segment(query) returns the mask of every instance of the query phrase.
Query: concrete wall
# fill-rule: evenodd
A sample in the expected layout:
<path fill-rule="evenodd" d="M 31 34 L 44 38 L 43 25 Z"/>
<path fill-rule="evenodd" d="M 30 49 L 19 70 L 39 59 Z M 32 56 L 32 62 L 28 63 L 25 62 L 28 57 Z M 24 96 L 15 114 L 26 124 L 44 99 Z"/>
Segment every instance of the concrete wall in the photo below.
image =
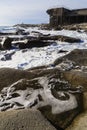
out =
<path fill-rule="evenodd" d="M 87 9 L 83 9 L 79 10 L 81 9 L 74 10 L 70 10 L 63 8 L 55 8 L 47 10 L 47 12 L 50 16 L 50 26 L 55 27 L 59 25 L 63 25 L 76 23 L 80 23 L 87 22 Z"/>
<path fill-rule="evenodd" d="M 80 10 L 74 10 L 75 13 L 79 15 L 87 15 L 87 9 L 80 9 L 82 10 L 78 9 Z"/>

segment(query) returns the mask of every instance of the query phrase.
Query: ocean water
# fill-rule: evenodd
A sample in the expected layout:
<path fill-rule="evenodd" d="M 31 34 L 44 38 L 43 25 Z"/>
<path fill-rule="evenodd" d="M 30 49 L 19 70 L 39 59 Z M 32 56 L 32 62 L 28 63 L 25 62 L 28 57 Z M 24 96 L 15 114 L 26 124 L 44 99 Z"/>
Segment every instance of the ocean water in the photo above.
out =
<path fill-rule="evenodd" d="M 59 50 L 64 50 L 68 52 L 68 53 L 75 49 L 87 49 L 87 35 L 84 31 L 81 33 L 77 31 L 65 30 L 56 31 L 54 30 L 41 30 L 37 28 L 27 28 L 29 29 L 25 29 L 25 31 L 29 32 L 29 36 L 36 36 L 34 35 L 36 34 L 31 32 L 34 31 L 44 34 L 57 35 L 62 35 L 76 38 L 80 38 L 82 42 L 72 44 L 67 42 L 56 41 L 56 44 L 55 44 L 40 48 L 35 48 L 27 49 L 25 53 L 20 49 L 19 50 L 14 48 L 15 49 L 9 50 L 4 51 L 6 52 L 2 51 L 0 53 L 0 68 L 1 68 L 5 67 L 19 69 L 17 68 L 24 69 L 28 69 L 34 67 L 52 64 L 56 59 L 65 55 L 67 53 L 59 53 Z M 17 27 L 5 26 L 1 26 L 0 29 L 4 32 L 14 32 L 16 31 L 12 31 L 17 29 Z M 6 55 L 9 56 L 7 55 L 12 55 L 11 60 L 7 60 L 6 57 Z M 17 36 L 18 36 L 19 39 L 20 40 L 21 35 L 19 35 L 19 36 L 12 35 L 12 36 L 9 37 L 16 37 L 17 39 Z M 3 59 L 6 59 L 5 61 L 1 60 Z"/>
<path fill-rule="evenodd" d="M 14 32 L 16 28 L 12 26 L 0 26 L 0 32 L 4 32 L 2 33 L 7 32 Z"/>
<path fill-rule="evenodd" d="M 11 26 L 0 26 L 0 31 L 7 29 L 11 28 L 9 27 Z"/>
<path fill-rule="evenodd" d="M 15 32 L 17 28 L 12 26 L 0 26 L 0 32 L 3 33 L 14 33 Z"/>

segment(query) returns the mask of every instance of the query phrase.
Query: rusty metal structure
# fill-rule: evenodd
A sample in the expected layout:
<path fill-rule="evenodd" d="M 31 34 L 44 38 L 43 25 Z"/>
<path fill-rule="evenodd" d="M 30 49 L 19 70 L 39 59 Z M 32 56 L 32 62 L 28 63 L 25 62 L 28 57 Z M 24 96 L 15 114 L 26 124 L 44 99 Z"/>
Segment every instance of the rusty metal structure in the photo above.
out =
<path fill-rule="evenodd" d="M 78 23 L 82 23 L 87 22 L 87 8 L 81 9 L 75 9 L 71 10 L 63 7 L 59 8 L 52 8 L 47 10 L 48 15 L 49 13 L 50 19 L 50 26 L 55 27 L 59 25 L 66 25 Z"/>

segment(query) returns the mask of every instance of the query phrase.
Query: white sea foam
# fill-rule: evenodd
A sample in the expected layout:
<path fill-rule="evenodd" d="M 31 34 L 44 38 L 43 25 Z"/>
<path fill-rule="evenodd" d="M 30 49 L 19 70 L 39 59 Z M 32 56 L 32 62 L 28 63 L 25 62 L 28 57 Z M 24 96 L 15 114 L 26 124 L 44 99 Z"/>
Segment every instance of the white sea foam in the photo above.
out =
<path fill-rule="evenodd" d="M 58 58 L 66 54 L 68 54 L 66 53 L 58 53 L 60 49 L 61 50 L 67 50 L 68 52 L 68 53 L 72 50 L 77 49 L 86 49 L 87 47 L 87 34 L 84 32 L 81 33 L 76 31 L 63 30 L 59 31 L 49 30 L 51 31 L 45 30 L 41 30 L 37 28 L 30 28 L 26 29 L 26 33 L 27 32 L 31 33 L 28 35 L 30 36 L 35 34 L 31 32 L 34 31 L 39 32 L 43 34 L 58 35 L 63 35 L 72 37 L 79 38 L 83 41 L 79 43 L 72 43 L 74 44 L 64 42 L 56 41 L 57 44 L 50 45 L 45 47 L 38 48 L 26 49 L 26 51 L 24 52 L 21 50 L 16 49 L 8 51 L 7 50 L 2 52 L 1 50 L 0 53 L 0 68 L 5 67 L 20 69 L 27 69 L 33 67 L 45 65 L 51 64 Z M 8 54 L 11 52 L 14 51 L 16 52 L 13 54 L 9 60 L 7 59 L 8 60 L 3 60 L 6 54 L 10 55 Z M 15 37 L 19 37 L 19 40 L 21 36 L 22 37 L 24 36 L 20 35 L 19 36 L 15 36 Z M 14 37 L 12 34 L 12 36 L 10 37 Z"/>

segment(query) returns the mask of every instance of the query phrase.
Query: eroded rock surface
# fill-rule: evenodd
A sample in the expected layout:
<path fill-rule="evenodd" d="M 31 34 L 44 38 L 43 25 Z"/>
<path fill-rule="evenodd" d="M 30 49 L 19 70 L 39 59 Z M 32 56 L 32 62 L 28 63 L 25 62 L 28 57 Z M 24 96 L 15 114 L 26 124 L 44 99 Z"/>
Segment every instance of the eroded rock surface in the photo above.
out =
<path fill-rule="evenodd" d="M 0 93 L 0 111 L 7 111 L 17 109 L 26 109 L 26 108 L 35 110 L 39 110 L 44 116 L 48 120 L 58 129 L 59 127 L 65 129 L 80 112 L 82 112 L 86 111 L 87 107 L 86 98 L 87 100 L 87 85 L 86 78 L 87 80 L 86 62 L 86 58 L 85 60 L 86 54 L 86 50 L 75 50 L 70 53 L 62 58 L 57 62 L 56 63 L 56 69 L 54 65 L 54 67 L 50 67 L 50 65 L 46 66 L 38 67 L 32 69 L 24 70 L 20 70 L 4 68 L 0 69 L 0 84 L 1 82 L 0 88 L 1 92 Z M 82 59 L 80 63 L 79 57 L 80 53 L 82 55 Z"/>
<path fill-rule="evenodd" d="M 61 78 L 62 74 L 62 73 L 60 70 L 56 69 L 49 69 L 45 68 L 43 69 L 39 69 L 23 71 L 19 70 L 11 69 L 1 69 L 1 74 L 3 74 L 3 78 L 7 80 L 6 81 L 1 88 L 0 99 L 0 110 L 3 111 L 7 111 L 15 109 L 23 109 L 25 108 L 38 109 L 56 128 L 63 127 L 61 128 L 66 128 L 67 126 L 72 120 L 81 110 L 81 108 L 79 108 L 80 103 L 81 93 L 78 88 L 72 91 L 71 85 L 66 81 Z M 14 77 L 12 81 L 10 81 L 10 78 L 13 74 L 15 78 Z M 67 119 L 67 115 L 68 113 L 68 117 Z M 22 78 L 25 77 L 27 78 Z"/>
<path fill-rule="evenodd" d="M 62 62 L 67 60 L 70 61 L 71 61 L 75 64 L 81 66 L 87 66 L 87 49 L 76 49 L 70 52 L 70 53 L 66 55 L 61 58 L 59 58 L 56 60 L 55 60 L 54 64 L 57 65 Z"/>
<path fill-rule="evenodd" d="M 26 109 L 24 110 L 17 110 L 1 113 L 0 114 L 0 130 L 56 130 L 41 114 L 38 110 L 34 110 Z"/>
<path fill-rule="evenodd" d="M 65 130 L 87 130 L 87 112 L 86 112 L 82 114 L 81 114 L 75 118 L 71 125 Z"/>

